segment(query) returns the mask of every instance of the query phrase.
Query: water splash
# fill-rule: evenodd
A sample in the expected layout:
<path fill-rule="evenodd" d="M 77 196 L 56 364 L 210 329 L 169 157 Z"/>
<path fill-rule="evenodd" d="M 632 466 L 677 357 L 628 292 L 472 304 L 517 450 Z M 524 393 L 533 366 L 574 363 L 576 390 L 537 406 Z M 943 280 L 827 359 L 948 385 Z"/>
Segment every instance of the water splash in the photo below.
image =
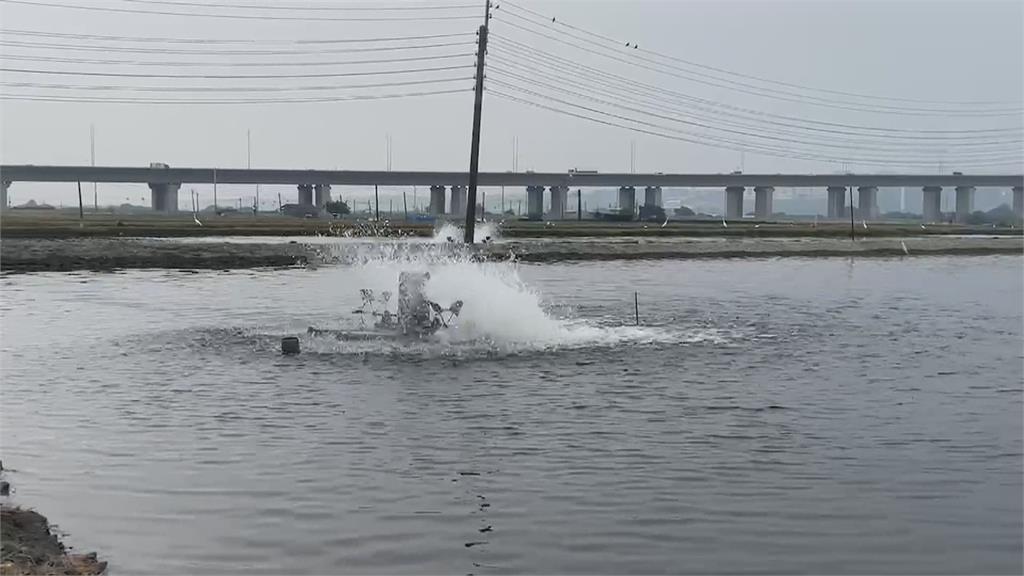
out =
<path fill-rule="evenodd" d="M 396 292 L 400 272 L 429 272 L 431 276 L 425 287 L 426 296 L 445 308 L 456 300 L 463 300 L 462 313 L 452 325 L 425 339 L 413 341 L 386 338 L 355 341 L 316 338 L 311 344 L 320 352 L 366 353 L 405 353 L 430 356 L 450 354 L 509 353 L 591 347 L 713 341 L 718 335 L 679 331 L 661 327 L 611 325 L 607 322 L 576 317 L 557 302 L 546 301 L 542 294 L 521 279 L 519 267 L 514 261 L 495 262 L 483 261 L 471 245 L 445 242 L 378 242 L 343 245 L 333 261 L 344 264 L 323 271 L 323 281 L 329 283 L 340 299 L 334 309 L 339 311 L 317 327 L 345 330 L 368 329 L 365 317 L 355 317 L 345 312 L 359 306 L 359 288 Z M 458 227 L 441 228 L 439 234 L 447 234 L 446 229 L 457 231 Z M 391 310 L 398 304 L 392 299 Z"/>
<path fill-rule="evenodd" d="M 464 235 L 464 227 L 455 224 L 450 222 L 444 222 L 435 232 L 432 241 L 436 243 L 461 242 Z M 480 243 L 493 241 L 499 239 L 500 228 L 495 222 L 478 222 L 474 228 L 474 242 Z"/>

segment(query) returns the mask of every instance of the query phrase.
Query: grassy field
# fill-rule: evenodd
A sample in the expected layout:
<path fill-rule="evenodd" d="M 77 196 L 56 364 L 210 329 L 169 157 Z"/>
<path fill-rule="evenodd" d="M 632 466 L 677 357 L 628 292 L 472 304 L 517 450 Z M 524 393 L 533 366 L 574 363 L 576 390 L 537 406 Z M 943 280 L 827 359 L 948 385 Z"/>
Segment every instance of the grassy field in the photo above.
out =
<path fill-rule="evenodd" d="M 169 216 L 159 215 L 136 215 L 86 214 L 81 221 L 76 214 L 65 211 L 4 211 L 0 216 L 0 236 L 10 238 L 140 237 L 251 236 L 303 236 L 326 235 L 379 236 L 431 236 L 435 231 L 431 223 L 392 221 L 386 224 L 354 219 L 302 219 L 271 214 L 259 215 L 201 216 L 202 225 L 197 225 L 190 213 Z M 850 236 L 850 225 L 846 222 L 811 223 L 807 221 L 777 222 L 759 222 L 746 219 L 728 222 L 726 227 L 721 221 L 677 221 L 663 226 L 658 223 L 579 221 L 531 222 L 511 220 L 501 224 L 501 236 L 515 238 L 615 237 L 634 236 L 665 237 L 683 236 L 700 237 L 802 237 L 845 238 Z M 857 237 L 878 237 L 963 234 L 1021 235 L 1021 228 L 940 224 L 924 226 L 915 222 L 868 223 L 867 228 L 858 221 L 853 229 Z"/>

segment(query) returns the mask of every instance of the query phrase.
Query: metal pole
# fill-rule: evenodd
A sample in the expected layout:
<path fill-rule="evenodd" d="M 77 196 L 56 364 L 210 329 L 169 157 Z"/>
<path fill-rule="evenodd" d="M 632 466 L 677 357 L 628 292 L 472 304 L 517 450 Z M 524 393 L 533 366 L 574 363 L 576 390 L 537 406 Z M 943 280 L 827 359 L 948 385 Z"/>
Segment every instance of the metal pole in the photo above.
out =
<path fill-rule="evenodd" d="M 479 167 L 479 155 L 485 55 L 487 47 L 489 15 L 491 5 L 490 0 L 485 1 L 485 19 L 478 32 L 479 36 L 477 58 L 473 124 L 472 132 L 469 184 L 466 212 L 466 218 L 464 242 L 472 245 L 474 238 L 476 197 Z"/>
<path fill-rule="evenodd" d="M 404 220 L 408 222 L 408 211 L 407 196 L 407 192 L 403 190 L 403 200 L 404 216 Z"/>
<path fill-rule="evenodd" d="M 95 125 L 90 123 L 90 136 L 91 158 L 91 166 L 95 168 Z M 94 180 L 93 184 L 94 200 L 94 212 L 98 212 L 98 201 L 97 184 Z"/>
<path fill-rule="evenodd" d="M 482 198 L 481 203 L 480 218 L 482 222 L 485 219 L 486 211 L 486 195 L 485 191 L 481 191 Z"/>
<path fill-rule="evenodd" d="M 578 217 L 577 220 L 580 221 L 582 220 L 582 208 L 581 193 L 581 189 L 577 189 L 577 213 Z"/>
<path fill-rule="evenodd" d="M 84 214 L 82 198 L 81 184 L 80 180 L 77 184 L 78 188 L 79 211 L 80 213 L 80 223 L 84 218 Z"/>
<path fill-rule="evenodd" d="M 850 233 L 851 241 L 855 241 L 854 211 L 854 205 L 853 186 L 850 186 L 850 192 L 849 196 L 850 200 Z"/>
<path fill-rule="evenodd" d="M 213 170 L 213 200 L 215 211 L 215 215 L 219 210 L 217 198 L 217 170 L 215 167 Z"/>
<path fill-rule="evenodd" d="M 251 169 L 251 130 L 247 129 L 247 169 Z M 254 216 L 259 210 L 260 184 L 258 182 L 255 186 Z"/>
<path fill-rule="evenodd" d="M 639 322 L 638 301 L 638 292 L 634 292 L 635 314 L 635 322 L 637 326 L 639 326 Z"/>
<path fill-rule="evenodd" d="M 375 195 L 374 193 L 375 201 L 375 221 L 380 221 L 379 214 L 379 200 L 378 185 L 375 185 Z"/>

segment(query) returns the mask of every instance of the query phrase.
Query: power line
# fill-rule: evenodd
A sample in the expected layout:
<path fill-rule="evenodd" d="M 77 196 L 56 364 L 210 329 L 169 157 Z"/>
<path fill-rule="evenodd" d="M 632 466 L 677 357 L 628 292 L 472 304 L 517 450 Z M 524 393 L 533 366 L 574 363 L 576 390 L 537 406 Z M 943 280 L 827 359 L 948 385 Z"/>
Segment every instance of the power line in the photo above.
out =
<path fill-rule="evenodd" d="M 466 53 L 408 57 L 321 62 L 309 61 L 268 62 L 264 61 L 250 62 L 225 61 L 221 62 L 173 61 L 121 60 L 76 58 L 11 54 L 4 54 L 0 60 L 85 64 L 129 66 L 203 67 L 309 67 L 355 65 L 441 60 L 473 57 L 474 53 Z"/>
<path fill-rule="evenodd" d="M 715 78 L 718 82 L 705 79 L 706 75 L 702 75 L 685 69 L 644 58 L 633 57 L 649 64 L 629 60 L 616 54 L 610 54 L 579 45 L 548 33 L 531 29 L 506 20 L 501 20 L 506 25 L 568 46 L 581 51 L 629 65 L 701 84 L 766 98 L 822 107 L 868 113 L 913 116 L 946 116 L 950 115 L 982 117 L 1005 116 L 1017 116 L 1024 113 L 1024 109 L 957 110 L 953 109 L 928 109 L 892 106 L 870 105 L 840 101 L 834 101 L 817 97 L 797 95 L 793 97 L 792 93 L 760 87 L 745 88 L 743 83 Z M 512 13 L 507 13 L 513 17 L 524 18 Z"/>
<path fill-rule="evenodd" d="M 189 12 L 179 12 L 164 10 L 148 10 L 129 8 L 105 7 L 22 0 L 0 0 L 0 2 L 37 7 L 61 8 L 110 13 L 120 13 L 226 19 L 268 21 L 266 20 L 312 22 L 334 21 L 357 22 L 418 21 L 447 21 L 477 19 L 476 15 L 403 16 L 349 17 L 326 16 L 322 15 L 312 16 L 291 16 L 239 14 L 213 14 Z"/>
<path fill-rule="evenodd" d="M 0 68 L 0 72 L 26 74 L 66 76 L 105 77 L 118 78 L 166 78 L 189 79 L 270 79 L 293 78 L 323 78 L 407 74 L 450 71 L 468 68 L 468 64 L 458 66 L 446 66 L 410 69 L 362 71 L 335 73 L 277 74 L 235 75 L 223 74 L 173 74 L 131 73 L 43 70 L 16 68 Z"/>
<path fill-rule="evenodd" d="M 890 165 L 909 165 L 913 164 L 930 165 L 936 161 L 932 158 L 925 159 L 891 158 L 839 157 L 736 141 L 725 138 L 668 128 L 649 122 L 592 108 L 511 86 L 515 90 L 528 93 L 532 96 L 589 112 L 628 122 L 649 128 L 639 128 L 553 107 L 519 97 L 513 96 L 501 90 L 490 90 L 499 96 L 582 119 L 666 138 L 702 145 L 738 151 L 743 150 L 760 152 L 768 155 L 786 158 L 829 161 L 837 163 L 850 162 L 861 164 Z M 971 165 L 983 164 L 980 162 L 972 162 Z M 676 134 L 665 134 L 666 131 Z"/>
<path fill-rule="evenodd" d="M 147 86 L 99 85 L 87 85 L 23 82 L 1 82 L 0 86 L 13 87 L 44 88 L 62 90 L 112 91 L 119 90 L 134 92 L 287 92 L 343 90 L 403 86 L 472 81 L 472 77 L 429 79 L 353 85 L 325 85 L 303 86 L 265 86 L 245 87 L 231 86 L 227 87 L 193 86 L 165 86 L 161 87 Z"/>
<path fill-rule="evenodd" d="M 138 36 L 123 36 L 71 33 L 64 33 L 44 31 L 4 29 L 0 31 L 5 35 L 109 41 L 149 43 L 219 44 L 284 44 L 289 45 L 367 43 L 450 38 L 473 36 L 473 32 L 464 32 L 439 34 L 359 38 L 331 39 L 297 39 L 293 40 L 257 39 L 186 38 Z"/>
<path fill-rule="evenodd" d="M 608 79 L 612 85 L 617 82 L 664 94 L 674 99 L 703 105 L 709 108 L 698 108 L 716 114 L 743 117 L 738 115 L 713 109 L 720 108 L 752 116 L 755 121 L 765 121 L 760 118 L 774 118 L 790 122 L 883 133 L 944 134 L 983 134 L 1013 132 L 1021 132 L 1022 128 L 967 129 L 963 130 L 903 129 L 892 127 L 858 125 L 817 120 L 807 118 L 776 114 L 697 97 L 644 82 L 584 65 L 575 60 L 566 59 L 497 34 L 491 34 L 502 42 L 495 45 L 499 50 L 508 50 L 517 58 L 530 60 L 534 63 L 555 69 L 561 74 L 580 76 L 586 71 L 586 76 Z M 511 43 L 511 47 L 502 45 Z"/>
<path fill-rule="evenodd" d="M 528 55 L 512 53 L 516 60 L 504 57 L 505 48 L 499 48 L 492 57 L 501 65 L 513 67 L 529 75 L 528 82 L 540 78 L 548 80 L 553 89 L 566 84 L 581 89 L 580 93 L 601 93 L 616 98 L 625 98 L 632 102 L 639 102 L 663 110 L 667 107 L 673 112 L 695 118 L 704 118 L 680 106 L 676 100 L 648 92 L 658 92 L 656 87 L 638 84 L 643 90 L 633 90 L 618 87 L 620 84 L 633 85 L 629 79 L 615 79 L 602 83 L 597 82 L 593 77 L 602 78 L 599 72 L 583 73 L 538 60 Z M 949 145 L 983 138 L 985 143 L 1006 143 L 994 139 L 992 134 L 973 135 L 899 134 L 881 133 L 867 134 L 835 129 L 804 126 L 758 118 L 751 118 L 687 104 L 703 112 L 730 118 L 734 117 L 749 122 L 759 122 L 772 125 L 771 130 L 778 132 L 774 126 L 811 132 L 887 140 L 936 141 Z M 725 120 L 724 122 L 749 129 L 762 129 L 762 127 Z M 1005 131 L 1021 134 L 1021 129 Z M 544 72 L 547 67 L 556 71 L 550 73 Z M 1022 141 L 1017 139 L 1010 142 L 1017 143 Z"/>
<path fill-rule="evenodd" d="M 522 88 L 513 84 L 491 80 L 502 86 L 511 88 L 534 97 L 545 99 L 576 108 L 622 120 L 707 140 L 711 140 L 739 146 L 746 150 L 784 150 L 787 157 L 799 157 L 796 155 L 816 155 L 823 159 L 837 158 L 826 154 L 836 154 L 834 151 L 819 152 L 812 150 L 808 151 L 795 148 L 776 148 L 772 146 L 797 144 L 798 142 L 776 137 L 766 138 L 781 144 L 767 143 L 756 143 L 748 140 L 738 141 L 710 134 L 670 128 L 654 123 L 581 105 Z M 985 158 L 997 157 L 998 153 L 1003 155 L 998 157 L 1010 157 L 1008 152 L 1001 151 L 987 152 L 979 154 L 959 154 L 956 159 L 961 161 L 978 156 Z M 893 158 L 896 152 L 860 147 L 844 147 L 844 150 L 852 150 L 856 152 L 873 152 L 888 153 L 887 160 Z M 742 137 L 750 137 L 755 135 L 733 131 L 727 131 Z M 899 158 L 905 162 L 911 158 L 917 160 L 919 156 L 904 156 Z M 811 143 L 811 147 L 825 147 L 825 145 Z M 937 152 L 923 152 L 929 154 L 929 161 Z M 844 155 L 842 160 L 849 160 L 852 156 Z M 673 119 L 655 115 L 658 119 Z M 594 102 L 593 98 L 585 98 Z M 627 109 L 635 113 L 635 109 Z M 807 143 L 799 143 L 806 147 Z M 1019 157 L 1019 153 L 1013 156 Z"/>
<path fill-rule="evenodd" d="M 890 128 L 817 121 L 796 117 L 768 113 L 695 97 L 596 69 L 537 50 L 526 47 L 512 49 L 510 54 L 516 59 L 514 63 L 503 58 L 503 52 L 510 49 L 496 44 L 496 59 L 510 65 L 527 71 L 532 75 L 543 76 L 555 83 L 565 83 L 567 76 L 578 78 L 589 85 L 603 80 L 598 90 L 627 91 L 619 85 L 637 87 L 636 91 L 622 96 L 632 100 L 647 99 L 669 103 L 678 109 L 679 101 L 704 113 L 802 130 L 877 138 L 920 140 L 936 139 L 949 140 L 988 138 L 1000 134 L 1021 134 L 1022 128 L 977 129 L 973 130 L 927 130 Z M 551 69 L 557 77 L 543 74 L 542 69 Z M 540 54 L 540 58 L 534 57 L 532 53 Z M 781 122 L 772 119 L 786 120 Z"/>
<path fill-rule="evenodd" d="M 1016 101 L 958 101 L 926 100 L 896 97 L 880 96 L 814 87 L 747 74 L 708 65 L 640 47 L 635 43 L 626 42 L 627 47 L 632 44 L 635 50 L 691 66 L 724 74 L 772 84 L 811 91 L 868 99 L 903 102 L 953 105 L 995 105 L 1016 104 Z M 579 27 L 507 1 L 501 3 L 507 7 L 531 14 L 544 21 L 536 23 L 552 29 L 551 23 L 592 36 L 613 44 L 617 47 L 624 46 L 621 41 L 602 34 Z"/>
<path fill-rule="evenodd" d="M 670 116 L 595 97 L 591 94 L 603 92 L 587 86 L 582 87 L 570 85 L 568 89 L 556 83 L 543 83 L 526 76 L 510 72 L 499 66 L 491 69 L 500 76 L 505 76 L 549 90 L 560 92 L 569 96 L 660 119 L 695 127 L 718 131 L 756 139 L 784 142 L 788 144 L 801 144 L 826 148 L 835 148 L 847 150 L 899 151 L 912 145 L 918 150 L 950 146 L 949 142 L 927 143 L 880 143 L 861 141 L 843 141 L 833 139 L 814 141 L 780 137 L 780 132 L 776 131 L 766 134 L 716 126 L 702 121 L 684 120 L 676 116 Z M 1014 144 L 1014 150 L 1019 150 L 1022 139 L 1006 142 L 956 143 L 959 157 L 972 153 L 982 153 L 1002 152 L 1002 149 L 988 150 L 993 147 L 1006 144 Z M 498 80 L 499 84 L 521 88 Z M 798 139 L 807 136 L 798 134 Z M 985 150 L 978 149 L 985 146 Z"/>
<path fill-rule="evenodd" d="M 232 4 L 160 0 L 120 0 L 127 3 L 173 6 L 189 6 L 209 8 L 247 9 L 268 10 L 323 11 L 339 12 L 354 11 L 435 11 L 464 10 L 468 9 L 477 10 L 480 6 L 468 4 L 446 5 L 413 5 L 381 6 L 326 6 L 318 5 L 314 6 L 286 5 L 285 6 L 260 4 Z"/>
<path fill-rule="evenodd" d="M 451 94 L 470 92 L 470 88 L 445 90 L 390 94 L 297 98 L 234 99 L 135 98 L 119 97 L 115 98 L 105 97 L 50 96 L 44 95 L 19 95 L 0 93 L 0 99 L 5 100 L 112 104 L 169 104 L 178 105 L 259 104 L 325 103 L 370 100 L 392 99 Z"/>
<path fill-rule="evenodd" d="M 735 151 L 754 151 L 771 156 L 792 159 L 820 161 L 824 161 L 836 164 L 849 164 L 851 159 L 839 159 L 778 152 L 773 150 L 747 147 L 741 145 L 725 146 L 684 137 L 677 136 L 656 131 L 617 123 L 564 110 L 508 94 L 501 91 L 491 89 L 491 93 L 500 98 L 580 119 L 596 123 L 671 140 Z M 854 162 L 863 165 L 877 165 L 881 164 L 901 166 L 922 165 L 926 166 L 935 164 L 933 160 L 919 162 L 865 161 L 858 161 Z M 964 166 L 1001 166 L 1018 165 L 1018 159 L 1008 159 L 1004 161 L 974 162 L 964 164 Z"/>
<path fill-rule="evenodd" d="M 356 48 L 337 48 L 294 50 L 190 50 L 174 48 L 152 47 L 112 47 L 83 44 L 26 42 L 22 41 L 10 41 L 0 40 L 0 46 L 7 46 L 23 48 L 83 51 L 90 51 L 122 53 L 160 54 L 206 55 L 279 55 L 283 56 L 321 54 L 330 54 L 418 50 L 422 49 L 473 45 L 475 42 L 445 42 L 428 44 L 395 46 L 379 46 Z"/>

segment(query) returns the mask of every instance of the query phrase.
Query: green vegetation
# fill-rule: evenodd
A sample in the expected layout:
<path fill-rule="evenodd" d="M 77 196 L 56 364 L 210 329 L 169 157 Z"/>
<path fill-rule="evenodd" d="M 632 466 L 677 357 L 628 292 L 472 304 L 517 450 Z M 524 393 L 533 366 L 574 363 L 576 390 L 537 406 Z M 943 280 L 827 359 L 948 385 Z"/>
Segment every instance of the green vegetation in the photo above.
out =
<path fill-rule="evenodd" d="M 350 209 L 346 202 L 339 200 L 335 201 L 331 201 L 326 204 L 326 211 L 334 215 L 347 215 L 351 213 Z"/>
<path fill-rule="evenodd" d="M 205 212 L 198 214 L 201 225 L 196 223 L 191 213 L 180 213 L 175 215 L 87 213 L 82 221 L 76 211 L 45 210 L 41 211 L 4 211 L 0 216 L 0 238 L 136 237 L 251 236 L 301 236 L 324 235 L 381 236 L 432 236 L 435 225 L 430 221 L 403 221 L 382 215 L 382 219 L 390 220 L 388 224 L 377 224 L 370 220 L 349 217 L 337 219 L 288 217 L 276 213 L 226 212 L 219 216 Z M 515 238 L 627 237 L 795 237 L 848 238 L 850 233 L 849 222 L 815 222 L 806 220 L 764 222 L 747 219 L 729 221 L 725 227 L 719 219 L 698 219 L 663 222 L 645 222 L 600 220 L 532 222 L 509 218 L 501 223 L 501 236 Z M 857 237 L 902 237 L 928 235 L 998 234 L 1021 235 L 1022 227 L 997 218 L 995 228 L 988 218 L 994 217 L 989 213 L 980 224 L 930 224 L 923 227 L 919 222 L 893 221 L 882 223 L 869 222 L 866 230 L 858 220 L 854 231 Z"/>
<path fill-rule="evenodd" d="M 1020 226 L 1021 220 L 1013 211 L 1011 207 L 1005 204 L 999 206 L 986 212 L 980 211 L 974 211 L 968 217 L 966 223 L 973 225 L 979 225 L 1012 226 Z"/>

